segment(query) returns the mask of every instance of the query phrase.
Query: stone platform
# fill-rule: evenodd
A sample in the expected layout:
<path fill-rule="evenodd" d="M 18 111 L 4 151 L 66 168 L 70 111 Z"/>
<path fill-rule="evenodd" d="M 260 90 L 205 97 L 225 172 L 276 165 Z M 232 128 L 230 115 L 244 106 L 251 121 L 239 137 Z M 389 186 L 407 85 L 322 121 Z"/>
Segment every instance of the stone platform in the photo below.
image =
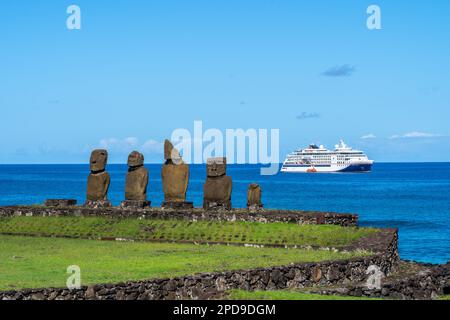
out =
<path fill-rule="evenodd" d="M 309 211 L 291 210 L 264 209 L 256 211 L 250 211 L 247 209 L 241 209 L 221 210 L 217 211 L 198 208 L 185 209 L 149 208 L 136 208 L 102 207 L 92 208 L 81 206 L 55 207 L 42 206 L 5 206 L 0 208 L 0 217 L 21 216 L 97 216 L 117 218 L 132 218 L 157 219 L 180 219 L 192 221 L 206 220 L 207 221 L 244 221 L 268 223 L 271 222 L 280 222 L 302 224 L 336 225 L 345 226 L 357 226 L 358 220 L 358 215 L 354 214 Z"/>

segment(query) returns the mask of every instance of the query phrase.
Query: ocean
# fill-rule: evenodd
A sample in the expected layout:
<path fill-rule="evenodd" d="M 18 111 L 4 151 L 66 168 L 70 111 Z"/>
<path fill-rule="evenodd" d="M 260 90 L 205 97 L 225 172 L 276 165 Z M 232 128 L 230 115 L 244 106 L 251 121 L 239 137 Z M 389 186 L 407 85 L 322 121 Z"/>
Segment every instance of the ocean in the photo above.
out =
<path fill-rule="evenodd" d="M 360 226 L 387 227 L 399 228 L 399 251 L 402 259 L 431 263 L 445 263 L 450 260 L 450 163 L 375 163 L 372 173 L 362 174 L 347 173 L 331 174 L 302 174 L 282 173 L 272 176 L 261 176 L 259 165 L 229 165 L 227 174 L 233 178 L 233 187 L 232 202 L 234 207 L 245 207 L 247 186 L 251 183 L 259 183 L 263 191 L 263 202 L 266 208 L 330 211 L 360 214 Z M 89 165 L 0 165 L 0 205 L 41 204 L 48 198 L 74 198 L 83 204 L 85 197 L 86 179 L 89 172 Z M 127 169 L 126 165 L 111 164 L 107 169 L 111 175 L 110 200 L 116 205 L 123 201 L 125 177 Z M 206 174 L 205 165 L 191 165 L 191 174 L 187 198 L 197 206 L 202 205 L 202 189 Z M 161 165 L 149 164 L 150 178 L 148 196 L 154 206 L 159 206 L 163 200 L 163 196 L 160 175 Z"/>

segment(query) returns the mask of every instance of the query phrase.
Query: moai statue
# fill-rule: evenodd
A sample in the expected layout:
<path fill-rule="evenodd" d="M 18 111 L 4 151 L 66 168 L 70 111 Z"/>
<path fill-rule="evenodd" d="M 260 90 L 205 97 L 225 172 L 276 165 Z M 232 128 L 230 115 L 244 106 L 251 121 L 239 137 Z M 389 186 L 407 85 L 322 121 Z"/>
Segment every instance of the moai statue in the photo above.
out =
<path fill-rule="evenodd" d="M 204 187 L 204 194 L 203 207 L 205 210 L 212 209 L 222 209 L 231 210 L 232 179 L 228 176 L 226 176 L 226 158 L 211 158 L 207 160 L 207 178 Z"/>
<path fill-rule="evenodd" d="M 171 142 L 165 139 L 164 151 L 165 163 L 162 168 L 161 174 L 164 194 L 164 201 L 161 207 L 168 209 L 188 209 L 193 208 L 193 202 L 189 202 L 185 201 L 189 177 L 189 166 L 183 162 L 178 150 L 174 148 Z"/>
<path fill-rule="evenodd" d="M 260 210 L 264 207 L 261 201 L 261 194 L 262 192 L 260 186 L 257 184 L 253 183 L 249 185 L 247 196 L 247 208 L 251 211 L 255 211 Z"/>
<path fill-rule="evenodd" d="M 126 177 L 125 196 L 125 200 L 121 204 L 121 208 L 144 208 L 149 207 L 151 203 L 147 199 L 147 188 L 148 184 L 149 176 L 148 170 L 144 166 L 144 157 L 140 152 L 134 151 L 128 156 L 128 172 Z"/>
<path fill-rule="evenodd" d="M 109 188 L 110 182 L 110 178 L 109 174 L 105 170 L 107 162 L 108 156 L 108 151 L 101 149 L 92 151 L 90 159 L 90 168 L 91 172 L 88 177 L 87 192 L 87 200 L 85 206 L 93 208 L 106 207 L 110 207 L 111 205 L 110 201 L 107 198 L 107 193 Z"/>

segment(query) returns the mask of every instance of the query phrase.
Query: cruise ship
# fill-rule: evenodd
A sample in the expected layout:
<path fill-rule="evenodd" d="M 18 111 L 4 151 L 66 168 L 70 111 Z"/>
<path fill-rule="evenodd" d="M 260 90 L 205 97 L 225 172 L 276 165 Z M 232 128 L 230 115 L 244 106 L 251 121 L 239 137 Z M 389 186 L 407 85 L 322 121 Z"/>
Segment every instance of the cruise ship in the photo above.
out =
<path fill-rule="evenodd" d="M 298 150 L 288 155 L 281 169 L 282 172 L 313 173 L 349 172 L 370 172 L 374 161 L 369 159 L 362 151 L 354 150 L 348 146 L 341 140 L 339 144 L 335 146 L 335 150 L 333 151 L 327 149 L 322 145 L 318 146 L 312 143 L 308 148 Z"/>

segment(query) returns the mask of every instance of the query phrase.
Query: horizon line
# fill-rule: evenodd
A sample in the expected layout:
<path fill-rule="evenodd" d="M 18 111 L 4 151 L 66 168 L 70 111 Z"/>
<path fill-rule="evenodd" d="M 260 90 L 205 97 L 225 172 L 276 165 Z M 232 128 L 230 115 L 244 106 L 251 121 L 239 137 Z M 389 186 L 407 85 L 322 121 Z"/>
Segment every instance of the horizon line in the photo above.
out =
<path fill-rule="evenodd" d="M 450 160 L 446 161 L 384 161 L 374 162 L 374 164 L 396 164 L 405 163 L 418 164 L 435 163 L 433 164 L 442 163 L 450 163 Z M 82 162 L 78 163 L 0 163 L 0 166 L 21 165 L 89 165 L 89 163 Z M 226 165 L 260 165 L 264 166 L 271 165 L 271 163 L 229 163 Z M 163 166 L 164 162 L 145 162 L 144 165 L 154 165 L 159 164 Z M 127 162 L 113 162 L 106 165 L 127 165 Z M 205 163 L 201 163 L 187 164 L 190 165 L 206 165 L 206 161 Z M 275 164 L 283 165 L 283 162 Z"/>

